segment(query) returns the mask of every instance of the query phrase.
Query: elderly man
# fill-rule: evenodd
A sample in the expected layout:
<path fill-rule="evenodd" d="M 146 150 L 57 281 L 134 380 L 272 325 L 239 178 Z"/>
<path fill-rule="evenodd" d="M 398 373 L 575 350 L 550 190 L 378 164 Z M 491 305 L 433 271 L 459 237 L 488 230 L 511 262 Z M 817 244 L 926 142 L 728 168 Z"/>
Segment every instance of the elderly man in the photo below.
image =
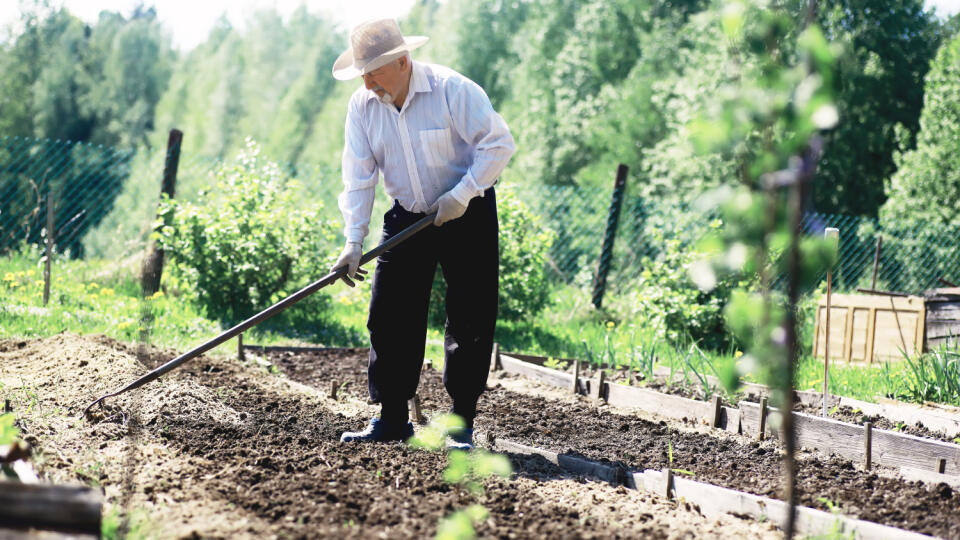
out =
<path fill-rule="evenodd" d="M 480 86 L 448 68 L 412 61 L 408 52 L 424 44 L 428 38 L 420 36 L 404 37 L 394 19 L 365 22 L 351 31 L 350 46 L 335 62 L 332 75 L 341 81 L 362 77 L 364 85 L 353 94 L 348 105 L 342 166 L 344 189 L 338 200 L 345 223 L 346 246 L 333 268 L 348 266 L 346 282 L 358 272 L 358 265 L 372 210 L 379 174 L 383 175 L 385 192 L 395 203 L 384 216 L 383 241 L 391 237 L 430 213 L 436 212 L 434 225 L 379 256 L 374 276 L 368 323 L 370 346 L 368 385 L 372 400 L 381 404 L 381 413 L 364 431 L 343 433 L 341 441 L 402 441 L 414 434 L 406 403 L 415 395 L 423 362 L 430 291 L 438 262 L 447 285 L 446 306 L 444 384 L 452 400 L 452 412 L 466 420 L 466 429 L 453 434 L 447 446 L 470 449 L 477 402 L 486 385 L 498 305 L 498 227 L 494 185 L 515 150 L 509 129 Z"/>

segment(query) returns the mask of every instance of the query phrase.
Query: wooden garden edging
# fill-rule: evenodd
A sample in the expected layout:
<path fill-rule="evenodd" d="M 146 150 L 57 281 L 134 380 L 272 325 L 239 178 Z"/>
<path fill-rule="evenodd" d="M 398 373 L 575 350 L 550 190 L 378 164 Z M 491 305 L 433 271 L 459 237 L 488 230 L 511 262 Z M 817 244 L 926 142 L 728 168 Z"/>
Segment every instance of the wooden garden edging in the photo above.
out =
<path fill-rule="evenodd" d="M 673 499 L 681 499 L 698 507 L 705 516 L 712 517 L 727 513 L 740 516 L 747 515 L 757 520 L 770 519 L 779 524 L 785 522 L 788 506 L 782 501 L 678 477 L 655 470 L 626 474 L 622 468 L 616 465 L 596 462 L 575 456 L 566 455 L 498 438 L 491 445 L 493 450 L 516 454 L 537 455 L 571 473 L 590 477 L 636 490 L 640 489 Z M 804 535 L 821 535 L 836 532 L 862 539 L 917 540 L 929 539 L 933 537 L 880 524 L 798 506 L 797 511 L 797 532 Z"/>
<path fill-rule="evenodd" d="M 866 443 L 866 427 L 802 413 L 794 413 L 798 446 L 839 455 L 856 463 L 876 464 L 934 472 L 945 475 L 960 476 L 960 445 L 931 440 L 887 430 L 873 429 L 869 449 Z M 671 419 L 695 421 L 734 433 L 778 437 L 779 411 L 771 407 L 762 415 L 763 405 L 742 401 L 739 408 L 718 407 L 718 402 L 708 403 L 636 387 L 586 380 L 587 395 L 603 398 L 612 405 L 638 409 Z M 500 365 L 505 371 L 524 375 L 557 387 L 572 388 L 574 381 L 573 375 L 521 360 L 508 353 L 500 353 Z"/>

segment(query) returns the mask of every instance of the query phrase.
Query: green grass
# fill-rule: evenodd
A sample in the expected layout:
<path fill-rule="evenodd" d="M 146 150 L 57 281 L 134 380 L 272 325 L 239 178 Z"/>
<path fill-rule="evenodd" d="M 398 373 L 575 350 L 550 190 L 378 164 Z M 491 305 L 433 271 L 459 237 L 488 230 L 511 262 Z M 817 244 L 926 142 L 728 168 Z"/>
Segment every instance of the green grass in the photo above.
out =
<path fill-rule="evenodd" d="M 44 337 L 60 333 L 103 334 L 131 343 L 143 338 L 152 344 L 185 350 L 213 338 L 224 330 L 219 324 L 208 319 L 193 301 L 195 293 L 172 272 L 164 274 L 164 292 L 148 298 L 140 298 L 137 263 L 55 258 L 49 305 L 43 306 L 41 253 L 32 247 L 0 259 L 0 337 Z M 540 316 L 524 321 L 499 321 L 495 336 L 502 350 L 562 358 L 579 358 L 606 368 L 627 366 L 635 372 L 649 374 L 655 365 L 673 369 L 674 379 L 702 389 L 705 398 L 711 392 L 704 381 L 707 374 L 729 380 L 738 370 L 746 381 L 764 382 L 745 370 L 739 351 L 706 351 L 693 344 L 671 344 L 639 315 L 623 316 L 613 311 L 597 311 L 589 303 L 589 294 L 570 286 L 557 289 L 553 303 Z M 830 393 L 870 401 L 882 396 L 914 401 L 935 401 L 960 405 L 960 357 L 947 351 L 873 367 L 833 362 L 830 371 Z M 365 346 L 367 342 L 366 320 L 370 291 L 369 280 L 352 289 L 338 283 L 246 334 L 245 343 L 270 344 L 311 343 L 329 346 Z M 804 355 L 796 366 L 797 389 L 822 391 L 823 362 Z M 439 369 L 443 361 L 443 329 L 430 328 L 427 336 L 425 358 Z M 229 353 L 236 344 L 229 342 L 221 346 Z"/>

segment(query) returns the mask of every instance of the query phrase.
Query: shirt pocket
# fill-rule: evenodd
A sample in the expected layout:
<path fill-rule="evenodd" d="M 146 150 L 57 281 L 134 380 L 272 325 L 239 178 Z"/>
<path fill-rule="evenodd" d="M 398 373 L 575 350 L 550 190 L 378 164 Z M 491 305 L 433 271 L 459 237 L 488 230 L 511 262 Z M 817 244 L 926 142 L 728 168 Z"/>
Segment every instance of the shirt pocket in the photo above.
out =
<path fill-rule="evenodd" d="M 454 160 L 454 148 L 450 136 L 450 128 L 442 128 L 440 129 L 432 129 L 420 131 L 420 139 L 422 150 L 426 164 L 431 167 L 443 167 L 448 166 Z"/>

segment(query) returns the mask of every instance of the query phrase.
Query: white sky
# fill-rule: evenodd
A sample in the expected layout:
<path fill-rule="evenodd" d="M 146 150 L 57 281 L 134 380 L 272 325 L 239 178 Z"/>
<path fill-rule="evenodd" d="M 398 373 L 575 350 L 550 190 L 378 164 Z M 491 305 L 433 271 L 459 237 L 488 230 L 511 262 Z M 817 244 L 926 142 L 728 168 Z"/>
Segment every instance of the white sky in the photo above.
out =
<path fill-rule="evenodd" d="M 347 28 L 366 19 L 377 16 L 396 17 L 404 16 L 416 0 L 152 0 L 146 0 L 145 4 L 155 6 L 159 18 L 172 34 L 175 46 L 184 50 L 192 48 L 205 40 L 210 28 L 220 15 L 226 13 L 234 27 L 241 27 L 249 14 L 260 8 L 275 7 L 282 15 L 287 15 L 302 4 L 306 5 L 309 11 L 320 14 L 327 14 Z M 64 5 L 73 13 L 82 19 L 94 22 L 101 10 L 119 11 L 123 14 L 129 14 L 138 2 L 134 0 L 53 0 L 54 5 Z M 7 26 L 18 19 L 20 0 L 0 0 L 0 26 Z M 941 15 L 951 15 L 960 11 L 960 0 L 925 0 L 928 7 L 935 7 Z"/>
<path fill-rule="evenodd" d="M 311 13 L 328 15 L 348 28 L 364 20 L 375 17 L 401 17 L 409 11 L 416 0 L 144 0 L 145 6 L 154 5 L 158 18 L 172 34 L 174 45 L 184 50 L 190 49 L 204 41 L 215 21 L 225 13 L 234 27 L 241 27 L 248 16 L 258 9 L 273 7 L 285 17 L 304 4 Z M 53 0 L 52 4 L 65 6 L 71 13 L 86 21 L 95 22 L 101 10 L 117 11 L 128 16 L 139 2 L 135 0 Z M 0 26 L 8 26 L 19 18 L 20 0 L 0 0 Z"/>

